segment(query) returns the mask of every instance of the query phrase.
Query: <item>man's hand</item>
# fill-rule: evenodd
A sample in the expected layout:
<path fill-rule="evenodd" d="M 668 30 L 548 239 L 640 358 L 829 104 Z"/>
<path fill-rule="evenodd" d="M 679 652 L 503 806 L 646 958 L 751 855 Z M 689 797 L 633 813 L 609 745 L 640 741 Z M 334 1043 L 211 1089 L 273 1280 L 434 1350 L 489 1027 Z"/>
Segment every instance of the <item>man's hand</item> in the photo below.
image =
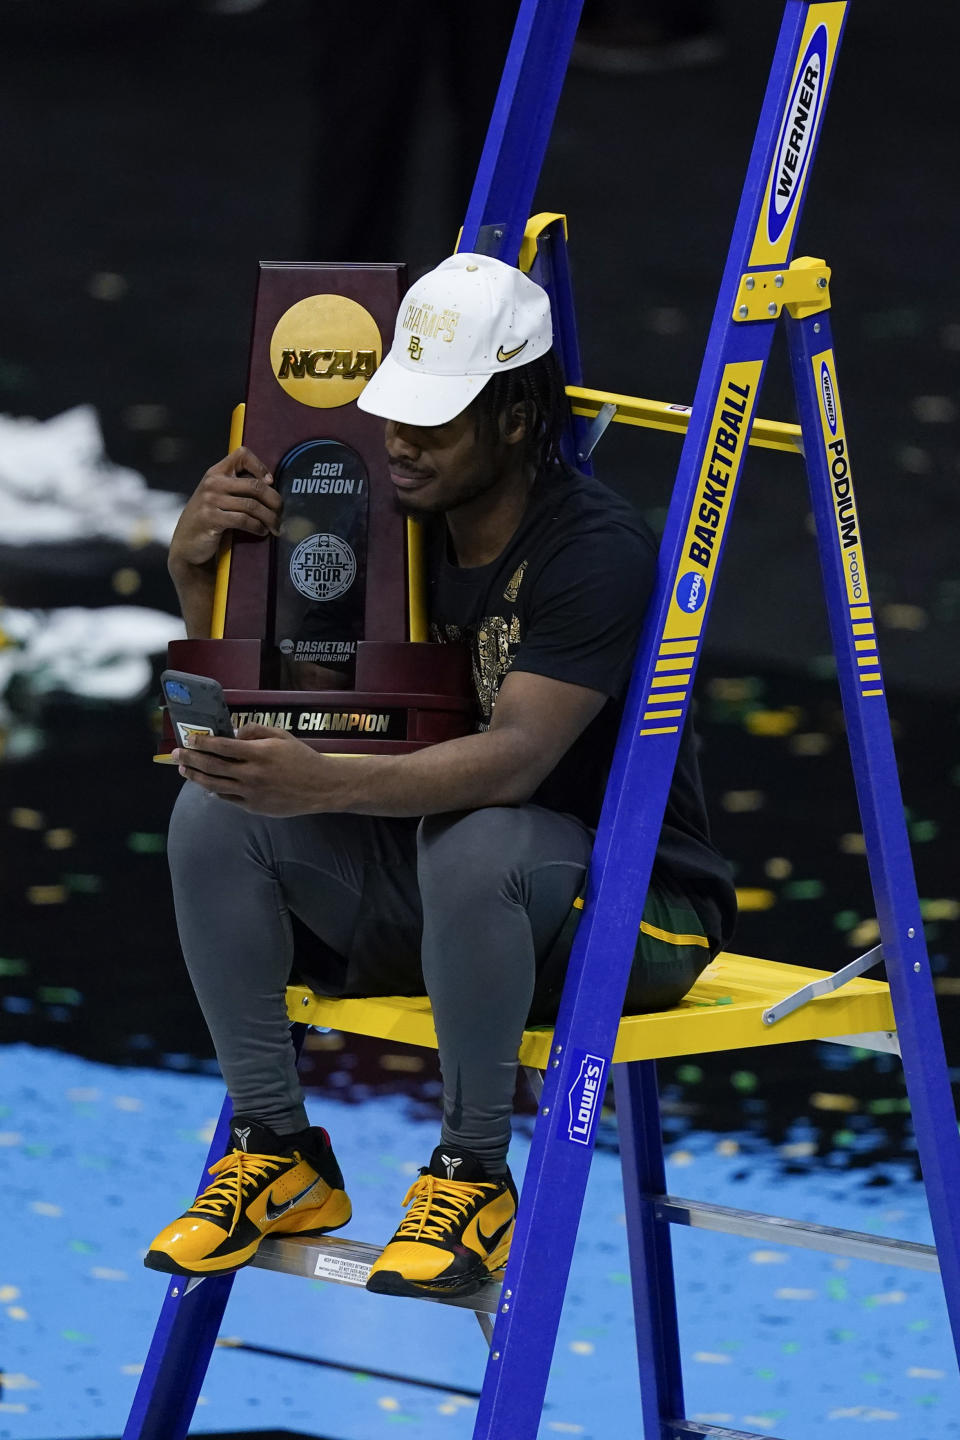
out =
<path fill-rule="evenodd" d="M 273 817 L 289 817 L 324 809 L 323 796 L 329 792 L 331 803 L 341 761 L 318 753 L 283 729 L 255 724 L 242 725 L 237 739 L 192 734 L 187 744 L 175 752 L 182 776 L 246 810 Z"/>
<path fill-rule="evenodd" d="M 172 571 L 183 566 L 203 566 L 215 558 L 221 537 L 226 530 L 237 529 L 256 536 L 278 533 L 282 501 L 266 468 L 254 453 L 242 445 L 207 471 L 181 514 L 170 546 L 170 566 Z"/>

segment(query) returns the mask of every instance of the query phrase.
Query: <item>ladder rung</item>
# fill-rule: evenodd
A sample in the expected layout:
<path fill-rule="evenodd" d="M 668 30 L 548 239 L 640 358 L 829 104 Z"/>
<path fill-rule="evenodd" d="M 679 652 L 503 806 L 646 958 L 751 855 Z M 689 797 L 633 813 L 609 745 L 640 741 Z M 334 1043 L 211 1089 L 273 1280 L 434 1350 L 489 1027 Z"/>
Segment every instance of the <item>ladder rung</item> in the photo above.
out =
<path fill-rule="evenodd" d="M 572 385 L 565 388 L 574 415 L 595 420 L 605 406 L 614 406 L 614 412 L 610 417 L 614 422 L 686 435 L 692 410 L 689 406 L 602 391 Z M 799 424 L 755 418 L 749 436 L 749 445 L 803 454 Z"/>
<path fill-rule="evenodd" d="M 666 1421 L 664 1427 L 663 1434 L 664 1440 L 686 1440 L 686 1437 L 710 1437 L 710 1440 L 776 1440 L 776 1437 L 760 1435 L 756 1432 L 745 1432 L 701 1422 L 683 1421 Z"/>
<path fill-rule="evenodd" d="M 382 1246 L 333 1237 L 304 1237 L 267 1238 L 261 1244 L 251 1264 L 256 1267 L 359 1288 L 363 1288 L 373 1263 L 382 1252 Z M 473 1295 L 456 1297 L 424 1296 L 418 1298 L 494 1315 L 500 1303 L 501 1279 L 490 1279 Z"/>
<path fill-rule="evenodd" d="M 670 1196 L 653 1196 L 655 1217 L 663 1222 L 678 1224 L 836 1254 L 938 1273 L 939 1265 L 936 1248 L 930 1245 L 852 1231 Z"/>

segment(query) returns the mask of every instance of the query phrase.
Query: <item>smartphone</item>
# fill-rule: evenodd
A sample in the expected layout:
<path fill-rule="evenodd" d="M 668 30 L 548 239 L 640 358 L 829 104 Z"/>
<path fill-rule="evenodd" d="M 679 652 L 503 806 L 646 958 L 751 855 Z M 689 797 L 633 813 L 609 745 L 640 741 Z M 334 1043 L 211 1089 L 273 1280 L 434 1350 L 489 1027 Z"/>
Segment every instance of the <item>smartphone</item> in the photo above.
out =
<path fill-rule="evenodd" d="M 190 734 L 204 734 L 234 739 L 235 733 L 221 685 L 215 679 L 175 670 L 165 670 L 161 676 L 161 685 L 167 709 L 180 744 L 185 745 Z"/>

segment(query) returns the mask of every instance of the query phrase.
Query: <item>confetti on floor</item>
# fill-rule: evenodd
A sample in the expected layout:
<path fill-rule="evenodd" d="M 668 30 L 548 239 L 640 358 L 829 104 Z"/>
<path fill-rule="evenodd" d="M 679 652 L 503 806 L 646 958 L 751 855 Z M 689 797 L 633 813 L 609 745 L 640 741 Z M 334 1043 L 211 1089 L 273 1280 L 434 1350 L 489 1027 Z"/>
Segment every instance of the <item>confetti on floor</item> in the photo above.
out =
<path fill-rule="evenodd" d="M 162 1279 L 140 1265 L 149 1237 L 192 1193 L 222 1090 L 213 1078 L 147 1070 L 122 1070 L 27 1046 L 0 1051 L 0 1087 L 18 1126 L 7 1131 L 0 1205 L 17 1223 L 20 1243 L 0 1264 L 0 1300 L 7 1318 L 6 1383 L 0 1440 L 47 1440 L 58 1434 L 101 1439 L 121 1432 L 163 1293 Z M 832 1417 L 872 1423 L 890 1414 L 923 1418 L 910 1440 L 960 1440 L 960 1390 L 936 1277 L 784 1247 L 766 1251 L 747 1239 L 679 1228 L 674 1239 L 689 1412 L 738 1429 L 765 1428 L 787 1440 L 806 1440 Z M 344 1368 L 323 1371 L 228 1345 L 218 1347 L 204 1386 L 203 1429 L 275 1425 L 310 1434 L 322 1409 L 325 1433 L 343 1440 L 385 1440 L 403 1422 L 422 1440 L 469 1440 L 476 1404 L 460 1392 L 480 1385 L 486 1352 L 472 1315 L 247 1270 L 236 1282 L 224 1330 L 249 1344 L 320 1356 Z M 629 1440 L 623 1422 L 638 1405 L 619 1157 L 605 1146 L 594 1161 L 541 1432 L 593 1440 Z M 794 1174 L 782 1150 L 803 1145 L 795 1130 L 780 1151 L 747 1132 L 725 1137 L 700 1126 L 685 1136 L 686 1192 L 726 1204 L 788 1215 L 929 1241 L 924 1198 L 907 1165 L 877 1164 L 867 1171 L 820 1168 Z M 386 1237 L 395 1226 L 408 1173 L 430 1152 L 436 1123 L 399 1096 L 353 1100 L 313 1096 L 310 1115 L 330 1128 L 353 1195 L 357 1238 Z M 449 1385 L 443 1395 L 411 1384 L 365 1380 L 362 1365 Z M 522 1173 L 529 1125 L 519 1121 L 514 1167 Z M 776 1385 L 776 1421 L 770 1406 L 770 1385 Z"/>

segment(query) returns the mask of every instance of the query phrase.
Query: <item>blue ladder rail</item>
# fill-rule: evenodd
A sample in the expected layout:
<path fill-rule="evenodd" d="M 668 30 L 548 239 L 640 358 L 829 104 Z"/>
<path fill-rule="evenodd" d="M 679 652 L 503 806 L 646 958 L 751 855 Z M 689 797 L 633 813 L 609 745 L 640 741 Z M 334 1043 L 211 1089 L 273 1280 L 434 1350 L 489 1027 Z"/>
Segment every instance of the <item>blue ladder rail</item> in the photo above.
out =
<path fill-rule="evenodd" d="M 575 945 L 556 1029 L 555 1057 L 543 1092 L 473 1440 L 533 1440 L 537 1429 L 589 1167 L 596 1111 L 583 1136 L 569 1118 L 584 1097 L 587 1071 L 601 1088 L 608 1070 L 633 948 L 752 418 L 781 307 L 774 286 L 790 265 L 797 227 L 822 128 L 848 5 L 788 0 L 707 345 L 660 552 L 657 590 L 642 638 L 590 870 L 585 914 Z M 960 1351 L 960 1276 L 956 1261 L 958 1229 L 948 1207 L 959 1178 L 960 1149 L 899 799 L 885 710 L 861 711 L 866 699 L 856 687 L 856 667 L 841 692 L 852 733 L 852 752 L 898 1021 L 903 1017 L 905 1068 L 923 1165 L 955 1339 Z M 631 1234 L 644 1433 L 648 1440 L 711 1431 L 683 1420 L 683 1401 L 668 1232 L 645 1212 L 643 1194 L 655 1193 L 661 1157 L 654 1068 L 638 1062 L 619 1086 L 621 1129 L 633 1127 L 632 1160 L 625 1168 Z M 767 316 L 742 300 L 741 281 L 771 285 Z M 825 569 L 829 566 L 830 527 L 820 523 L 817 536 Z M 910 984 L 905 983 L 899 940 L 910 935 Z M 499 228 L 501 217 L 489 209 L 484 217 Z"/>

